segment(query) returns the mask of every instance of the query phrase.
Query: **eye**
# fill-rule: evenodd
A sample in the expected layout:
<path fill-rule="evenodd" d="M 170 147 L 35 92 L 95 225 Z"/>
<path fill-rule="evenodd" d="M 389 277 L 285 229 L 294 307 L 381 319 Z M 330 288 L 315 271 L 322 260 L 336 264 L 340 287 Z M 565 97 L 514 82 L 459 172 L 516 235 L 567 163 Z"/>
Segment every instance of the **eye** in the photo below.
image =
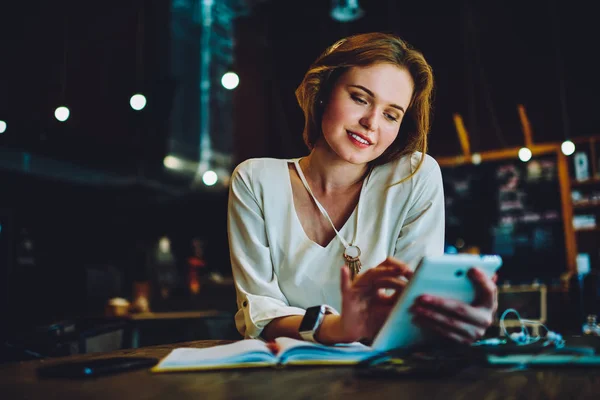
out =
<path fill-rule="evenodd" d="M 399 119 L 395 116 L 388 113 L 386 113 L 384 114 L 387 119 L 393 122 L 399 121 L 397 120 Z"/>
<path fill-rule="evenodd" d="M 363 99 L 360 97 L 356 95 L 351 95 L 351 97 L 356 103 L 363 104 L 367 104 L 367 102 Z"/>

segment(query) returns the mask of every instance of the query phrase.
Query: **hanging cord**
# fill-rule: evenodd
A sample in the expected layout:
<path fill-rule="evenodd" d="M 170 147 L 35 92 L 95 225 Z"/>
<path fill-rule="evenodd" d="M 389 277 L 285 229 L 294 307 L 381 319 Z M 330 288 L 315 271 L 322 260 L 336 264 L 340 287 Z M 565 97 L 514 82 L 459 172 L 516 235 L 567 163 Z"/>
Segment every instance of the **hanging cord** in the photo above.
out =
<path fill-rule="evenodd" d="M 143 83 L 143 56 L 144 34 L 144 1 L 140 0 L 137 4 L 138 8 L 137 19 L 137 25 L 135 42 L 136 56 L 135 78 L 136 86 L 135 91 L 138 92 L 142 89 Z M 142 139 L 142 130 L 140 126 L 140 122 L 138 121 L 135 128 L 135 138 L 141 154 L 138 155 L 136 164 L 137 168 L 137 177 L 141 180 L 145 175 L 144 159 L 146 155 L 147 144 Z"/>
<path fill-rule="evenodd" d="M 559 85 L 559 96 L 561 107 L 561 113 L 564 138 L 569 139 L 571 135 L 570 130 L 570 126 L 567 107 L 566 96 L 566 86 L 565 81 L 563 61 L 561 49 L 561 35 L 559 18 L 555 2 L 551 2 L 554 6 L 551 5 L 552 9 L 552 16 L 554 40 L 553 39 L 556 51 L 556 68 L 557 78 Z"/>
<path fill-rule="evenodd" d="M 470 12 L 467 0 L 463 0 L 463 13 L 462 13 L 464 20 L 462 24 L 464 54 L 465 78 L 468 88 L 468 95 L 467 100 L 469 127 L 473 132 L 479 132 L 479 128 L 477 116 L 476 101 L 476 86 L 472 77 L 474 76 L 473 71 L 473 66 L 471 62 L 470 45 L 469 46 L 471 36 L 470 29 L 470 24 L 468 22 L 470 19 Z M 478 141 L 478 137 L 476 134 L 472 139 L 472 144 L 474 148 L 480 147 L 474 141 Z"/>
<path fill-rule="evenodd" d="M 68 7 L 65 7 L 64 13 L 65 17 L 64 21 L 63 44 L 63 61 L 61 75 L 61 99 L 62 104 L 65 104 L 66 98 L 67 74 L 68 50 L 68 40 L 69 28 L 68 30 L 69 20 Z"/>
<path fill-rule="evenodd" d="M 143 49 L 144 45 L 144 5 L 143 1 L 140 0 L 138 8 L 137 28 L 136 35 L 136 80 L 139 85 L 143 83 L 144 75 L 143 55 L 144 55 Z"/>
<path fill-rule="evenodd" d="M 508 147 L 507 143 L 502 132 L 495 110 L 488 81 L 485 72 L 483 64 L 481 60 L 480 47 L 478 43 L 478 39 L 477 28 L 472 14 L 472 10 L 469 7 L 468 0 L 465 0 L 465 17 L 468 27 L 465 31 L 465 41 L 471 39 L 471 43 L 475 62 L 479 75 L 479 79 L 481 84 L 487 110 L 489 112 L 493 128 L 494 133 L 503 148 Z M 472 88 L 472 94 L 474 97 L 475 90 Z M 475 112 L 474 106 L 472 106 L 472 112 Z"/>

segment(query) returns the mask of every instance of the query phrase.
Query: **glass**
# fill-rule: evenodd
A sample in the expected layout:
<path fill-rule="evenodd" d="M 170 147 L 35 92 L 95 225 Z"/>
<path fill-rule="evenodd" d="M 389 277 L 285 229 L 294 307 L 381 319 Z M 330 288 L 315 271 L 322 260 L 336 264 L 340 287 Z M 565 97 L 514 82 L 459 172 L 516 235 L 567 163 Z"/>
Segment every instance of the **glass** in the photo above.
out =
<path fill-rule="evenodd" d="M 597 316 L 595 315 L 588 315 L 587 320 L 587 322 L 583 325 L 582 330 L 583 334 L 586 336 L 599 336 L 600 338 L 600 327 L 597 323 Z"/>

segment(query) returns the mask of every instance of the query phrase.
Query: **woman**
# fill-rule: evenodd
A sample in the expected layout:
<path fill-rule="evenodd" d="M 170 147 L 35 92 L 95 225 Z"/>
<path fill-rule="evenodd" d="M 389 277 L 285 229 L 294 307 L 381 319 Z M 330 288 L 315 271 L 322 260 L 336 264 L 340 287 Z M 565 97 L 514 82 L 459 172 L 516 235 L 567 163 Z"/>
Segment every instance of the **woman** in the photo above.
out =
<path fill-rule="evenodd" d="M 426 152 L 430 120 L 433 79 L 431 68 L 421 54 L 393 35 L 373 33 L 348 37 L 332 45 L 313 63 L 296 92 L 297 99 L 305 115 L 304 139 L 311 154 L 298 160 L 254 159 L 241 163 L 233 173 L 230 190 L 228 224 L 231 258 L 237 293 L 236 327 L 244 337 L 270 340 L 280 336 L 299 337 L 327 344 L 372 340 L 380 329 L 416 264 L 424 255 L 442 255 L 444 238 L 444 201 L 440 167 Z M 430 296 L 421 296 L 412 308 L 415 322 L 457 342 L 469 343 L 481 337 L 491 322 L 496 306 L 495 284 L 475 267 L 469 273 L 478 291 L 476 303 L 466 304 Z M 328 314 L 308 322 L 309 315 L 321 304 Z"/>

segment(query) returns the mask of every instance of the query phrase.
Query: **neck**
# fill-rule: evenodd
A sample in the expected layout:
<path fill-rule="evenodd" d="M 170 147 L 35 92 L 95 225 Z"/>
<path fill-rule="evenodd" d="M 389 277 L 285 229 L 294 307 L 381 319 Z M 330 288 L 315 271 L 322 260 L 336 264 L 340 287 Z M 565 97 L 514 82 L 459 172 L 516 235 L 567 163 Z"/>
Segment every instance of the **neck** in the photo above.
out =
<path fill-rule="evenodd" d="M 353 164 L 341 159 L 327 146 L 323 144 L 319 141 L 308 156 L 300 160 L 301 166 L 306 177 L 311 183 L 312 191 L 316 190 L 325 195 L 349 191 L 354 189 L 361 184 L 368 171 L 368 164 Z"/>

